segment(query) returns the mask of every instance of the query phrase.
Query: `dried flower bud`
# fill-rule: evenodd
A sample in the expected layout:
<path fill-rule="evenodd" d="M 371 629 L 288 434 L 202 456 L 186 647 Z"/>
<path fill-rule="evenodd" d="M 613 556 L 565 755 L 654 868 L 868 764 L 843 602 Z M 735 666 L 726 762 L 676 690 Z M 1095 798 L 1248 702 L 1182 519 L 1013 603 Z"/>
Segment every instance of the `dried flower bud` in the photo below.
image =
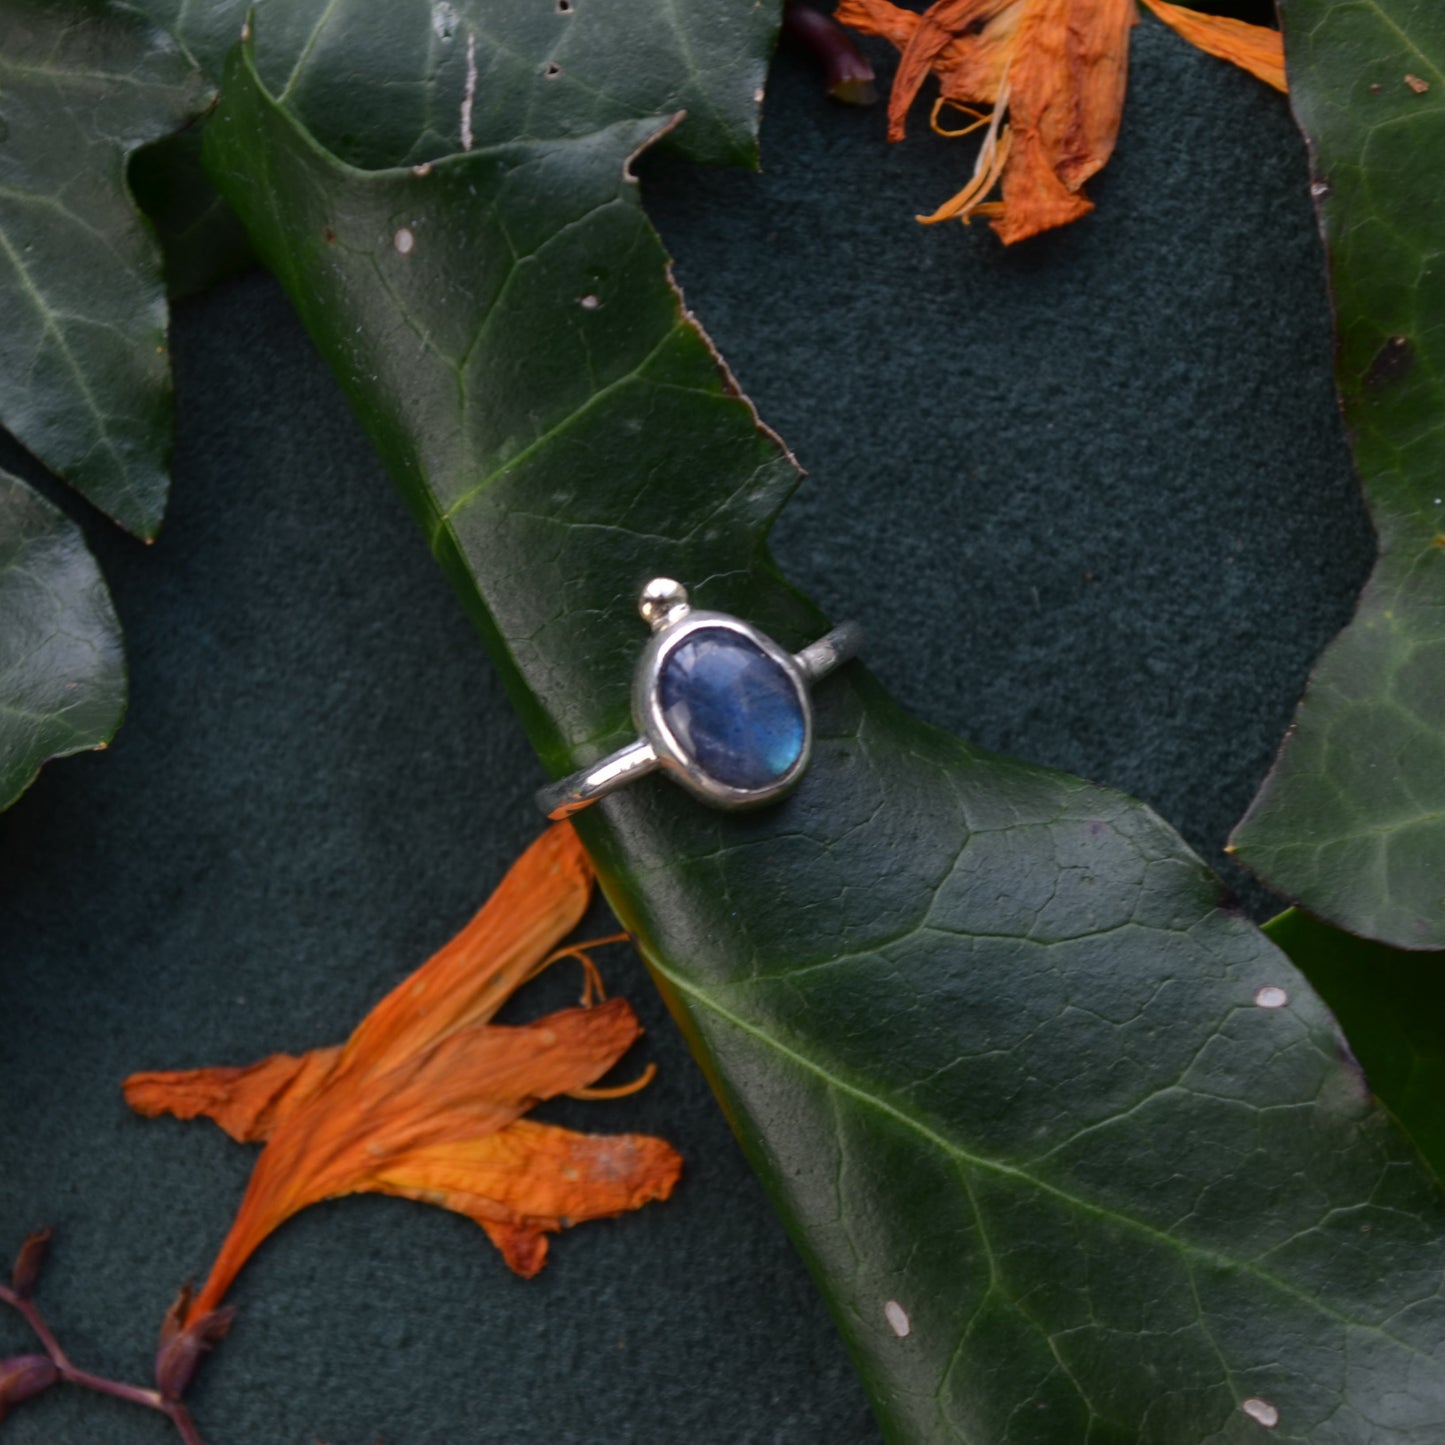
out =
<path fill-rule="evenodd" d="M 875 104 L 878 97 L 872 65 L 859 49 L 850 35 L 829 16 L 796 0 L 789 0 L 783 11 L 782 34 L 791 41 L 810 52 L 824 73 L 826 93 L 833 99 L 848 104 L 866 107 Z"/>
<path fill-rule="evenodd" d="M 21 1299 L 29 1299 L 36 1288 L 48 1244 L 53 1232 L 49 1227 L 27 1236 L 18 1253 L 12 1271 L 12 1288 Z"/>
<path fill-rule="evenodd" d="M 4 1418 L 11 1407 L 40 1393 L 55 1383 L 60 1373 L 53 1361 L 45 1355 L 14 1355 L 0 1360 L 0 1421 Z"/>
<path fill-rule="evenodd" d="M 182 1286 L 163 1319 L 158 1342 L 158 1349 L 163 1349 L 180 1333 L 193 1296 L 193 1282 L 187 1281 Z"/>
<path fill-rule="evenodd" d="M 162 1342 L 156 1358 L 155 1376 L 157 1387 L 166 1400 L 178 1400 L 188 1387 L 202 1356 L 229 1331 L 235 1312 L 234 1307 L 228 1306 L 204 1314 L 183 1328 L 170 1331 L 170 1314 L 162 1331 Z"/>

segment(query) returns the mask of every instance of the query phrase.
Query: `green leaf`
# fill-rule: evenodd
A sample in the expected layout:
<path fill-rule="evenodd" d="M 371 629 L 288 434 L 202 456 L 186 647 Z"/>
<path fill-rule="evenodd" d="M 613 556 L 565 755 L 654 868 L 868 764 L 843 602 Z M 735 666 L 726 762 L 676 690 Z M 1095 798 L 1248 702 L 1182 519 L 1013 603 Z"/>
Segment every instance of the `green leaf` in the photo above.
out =
<path fill-rule="evenodd" d="M 141 0 L 141 8 L 183 39 L 211 76 L 217 76 L 251 9 L 258 12 L 257 62 L 263 78 L 324 144 L 355 165 L 420 164 L 462 149 L 521 138 L 551 138 L 585 134 L 604 122 L 683 112 L 663 143 L 694 160 L 755 165 L 757 128 L 768 53 L 779 24 L 779 0 L 728 6 L 703 0 L 544 0 L 502 6 L 483 0 L 408 0 L 379 6 L 366 0 L 320 0 L 254 5 L 254 0 Z M 191 146 L 183 142 L 158 147 L 144 157 L 137 188 L 165 243 L 171 294 L 187 295 L 223 277 L 248 259 L 234 219 L 199 175 Z"/>
<path fill-rule="evenodd" d="M 686 111 L 670 144 L 693 159 L 716 163 L 753 163 L 762 84 L 781 9 L 777 2 L 724 5 L 704 0 L 549 0 L 499 5 L 493 0 L 408 0 L 379 6 L 368 0 L 289 0 L 257 6 L 256 61 L 263 79 L 327 147 L 353 164 L 421 163 L 458 150 L 518 139 L 558 138 L 588 133 L 604 123 Z M 252 4 L 147 0 L 146 8 L 190 45 L 209 73 L 218 73 Z"/>
<path fill-rule="evenodd" d="M 639 944 L 835 1314 L 892 1442 L 1252 1442 L 1273 1410 L 1277 1441 L 1438 1443 L 1445 1435 L 1445 1197 L 1342 1053 L 1333 1020 L 1286 958 L 1220 900 L 1220 884 L 1149 809 L 1104 788 L 992 755 L 909 719 L 856 664 L 819 685 L 816 757 L 797 793 L 755 815 L 721 815 L 652 777 L 578 818 L 615 908 Z M 512 143 L 435 163 L 427 173 L 355 171 L 328 155 L 266 94 L 243 52 L 232 59 L 206 143 L 211 172 L 284 285 L 478 622 L 537 746 L 556 773 L 630 740 L 630 675 L 646 635 L 634 599 L 650 575 L 691 580 L 697 603 L 744 614 L 796 649 L 826 623 L 771 567 L 764 537 L 795 476 L 681 306 L 625 165 L 665 122 L 613 124 L 575 141 Z M 1284 1008 L 1258 1003 L 1264 988 L 1285 990 Z"/>
<path fill-rule="evenodd" d="M 199 73 L 174 40 L 131 9 L 77 0 L 8 0 L 0 9 L 0 324 L 0 422 L 44 462 L 134 534 L 151 539 L 158 529 L 166 501 L 172 421 L 172 394 L 159 247 L 131 200 L 126 181 L 127 159 L 138 147 L 183 125 L 203 102 Z"/>
<path fill-rule="evenodd" d="M 1322 656 L 1277 762 L 1232 840 L 1239 859 L 1274 889 L 1337 926 L 1406 949 L 1445 949 L 1445 451 L 1445 268 L 1439 263 L 1445 211 L 1440 160 L 1445 154 L 1445 9 L 1422 0 L 1286 0 L 1281 6 L 1294 108 L 1311 146 L 1315 196 L 1329 253 L 1338 340 L 1337 378 L 1358 469 L 1379 537 L 1380 556 L 1353 620 Z"/>
<path fill-rule="evenodd" d="M 135 197 L 155 228 L 163 250 L 166 288 L 171 300 L 188 297 L 256 263 L 240 221 L 211 185 L 201 163 L 202 128 L 192 128 L 142 148 L 131 161 L 130 180 Z"/>
<path fill-rule="evenodd" d="M 1269 937 L 1287 952 L 1336 1015 L 1375 1094 L 1386 1104 L 1415 1142 L 1440 1179 L 1445 1182 L 1445 1008 L 1445 954 L 1396 950 L 1342 932 L 1298 910 L 1288 910 L 1264 926 Z"/>
<path fill-rule="evenodd" d="M 127 702 L 122 637 L 106 585 L 78 527 L 22 481 L 0 471 L 0 810 L 9 807 L 32 782 L 46 760 L 104 746 L 118 728 Z"/>

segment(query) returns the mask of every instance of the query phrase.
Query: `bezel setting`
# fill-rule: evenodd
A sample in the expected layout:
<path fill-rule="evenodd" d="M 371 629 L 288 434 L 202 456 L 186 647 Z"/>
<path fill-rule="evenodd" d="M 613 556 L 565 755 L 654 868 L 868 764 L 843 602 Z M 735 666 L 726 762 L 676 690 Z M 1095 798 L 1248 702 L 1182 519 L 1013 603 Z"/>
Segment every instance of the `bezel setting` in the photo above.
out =
<path fill-rule="evenodd" d="M 636 726 L 655 752 L 657 765 L 696 796 L 717 808 L 740 809 L 767 803 L 783 795 L 797 783 L 810 761 L 813 742 L 813 710 L 807 675 L 795 657 L 754 626 L 730 614 L 690 608 L 655 631 L 637 665 L 633 690 L 633 713 Z M 724 630 L 739 636 L 777 665 L 791 685 L 803 722 L 803 740 L 797 757 L 785 772 L 771 782 L 754 788 L 735 787 L 712 776 L 683 745 L 668 726 L 660 700 L 660 685 L 665 664 L 675 649 L 695 633 L 705 630 Z"/>
<path fill-rule="evenodd" d="M 640 735 L 635 741 L 538 790 L 535 801 L 543 814 L 554 821 L 567 818 L 651 772 L 661 771 L 704 803 L 723 810 L 750 809 L 778 798 L 793 788 L 807 769 L 813 752 L 814 720 L 811 686 L 856 655 L 862 645 L 862 630 L 854 621 L 840 624 L 793 655 L 758 628 L 728 613 L 693 609 L 685 586 L 671 577 L 656 576 L 641 591 L 637 611 L 654 634 L 634 669 L 632 712 Z M 796 755 L 785 771 L 763 784 L 745 786 L 728 782 L 708 769 L 670 726 L 662 696 L 668 665 L 676 651 L 701 631 L 726 631 L 774 665 L 790 686 L 803 731 Z M 744 764 L 734 776 L 754 777 L 746 752 L 731 747 L 729 722 L 718 725 L 718 697 L 704 670 L 684 681 L 682 696 L 671 701 L 687 706 L 686 681 L 701 685 L 694 740 L 705 756 L 715 748 L 728 768 L 737 760 Z M 760 749 L 750 760 L 762 763 L 761 774 L 770 769 L 769 748 L 779 740 L 776 713 L 769 722 L 769 713 L 783 698 L 769 698 L 754 678 L 739 678 L 739 700 L 751 697 L 763 705 L 752 734 Z"/>

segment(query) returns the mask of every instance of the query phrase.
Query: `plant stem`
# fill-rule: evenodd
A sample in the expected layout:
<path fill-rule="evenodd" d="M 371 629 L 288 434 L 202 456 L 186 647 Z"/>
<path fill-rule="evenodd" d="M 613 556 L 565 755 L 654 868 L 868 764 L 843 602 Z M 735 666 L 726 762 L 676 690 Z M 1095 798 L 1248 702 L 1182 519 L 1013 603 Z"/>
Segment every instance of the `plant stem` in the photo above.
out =
<path fill-rule="evenodd" d="M 847 104 L 866 106 L 876 103 L 877 93 L 872 66 L 848 33 L 829 16 L 797 0 L 788 0 L 783 13 L 783 34 L 791 41 L 810 52 L 823 71 L 828 96 Z"/>
<path fill-rule="evenodd" d="M 76 1386 L 159 1411 L 171 1420 L 185 1445 L 204 1445 L 190 1412 L 179 1400 L 167 1400 L 157 1390 L 116 1381 L 79 1368 L 74 1365 L 45 1321 L 36 1304 L 0 1283 L 0 1301 L 16 1310 L 34 1333 L 58 1371 L 60 1378 Z"/>
<path fill-rule="evenodd" d="M 185 1405 L 178 1401 L 173 1401 L 162 1407 L 172 1421 L 185 1445 L 204 1445 L 194 1421 Z"/>

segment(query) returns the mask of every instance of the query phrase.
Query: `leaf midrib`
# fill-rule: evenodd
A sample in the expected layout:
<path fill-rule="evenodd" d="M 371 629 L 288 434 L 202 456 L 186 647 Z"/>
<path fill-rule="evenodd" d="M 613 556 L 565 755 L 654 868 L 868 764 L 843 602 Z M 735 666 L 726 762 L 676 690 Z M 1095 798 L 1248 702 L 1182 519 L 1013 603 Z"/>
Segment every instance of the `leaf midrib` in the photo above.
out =
<path fill-rule="evenodd" d="M 690 999 L 838 1091 L 888 1116 L 961 1164 L 996 1174 L 1049 1196 L 1070 1207 L 1133 1230 L 1157 1244 L 1168 1246 L 1182 1256 L 1192 1279 L 1192 1261 L 1241 1271 L 1343 1326 L 1368 1331 L 1430 1363 L 1437 1363 L 1431 1355 L 1380 1326 L 1353 1318 L 1329 1307 L 1313 1296 L 1250 1261 L 1238 1259 L 1187 1239 L 1177 1237 L 1133 1216 L 1073 1194 L 1014 1166 L 967 1150 L 887 1100 L 833 1074 L 820 1063 L 790 1047 L 763 1028 L 738 1015 L 660 961 L 652 951 L 646 951 L 648 966 Z M 968 1196 L 977 1227 L 982 1235 L 985 1225 L 970 1191 Z"/>

